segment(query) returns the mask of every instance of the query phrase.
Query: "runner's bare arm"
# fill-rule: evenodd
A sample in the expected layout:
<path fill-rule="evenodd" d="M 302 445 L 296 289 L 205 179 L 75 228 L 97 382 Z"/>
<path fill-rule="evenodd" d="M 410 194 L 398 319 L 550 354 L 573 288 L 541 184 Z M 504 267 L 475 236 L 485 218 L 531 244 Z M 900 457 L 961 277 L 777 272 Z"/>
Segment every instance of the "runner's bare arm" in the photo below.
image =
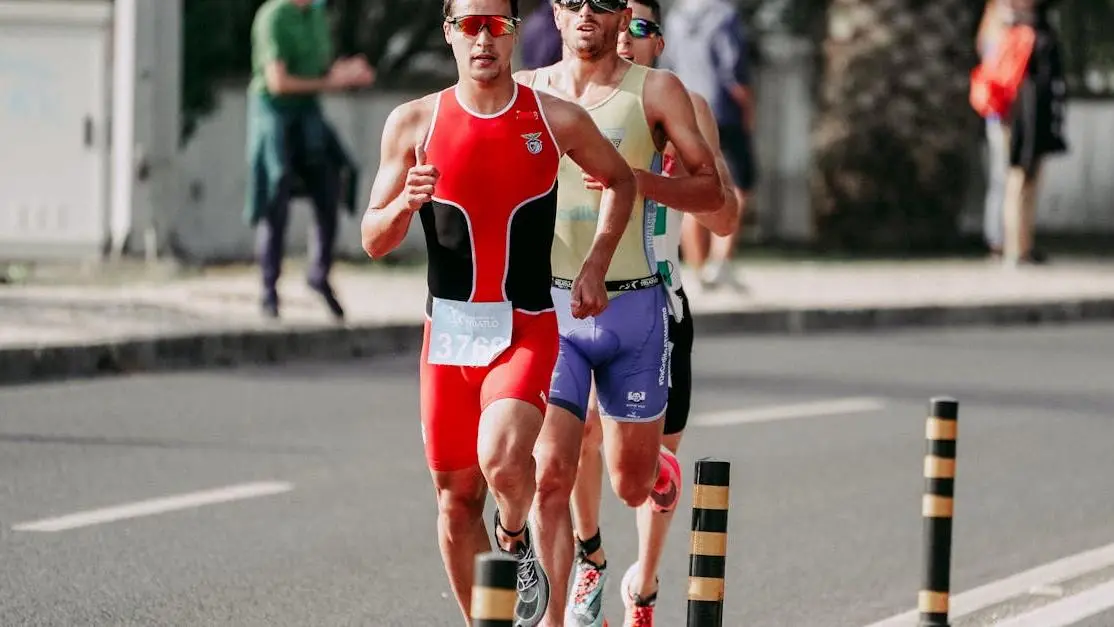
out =
<path fill-rule="evenodd" d="M 644 195 L 670 207 L 684 206 L 690 214 L 719 211 L 725 201 L 724 189 L 717 171 L 714 153 L 701 133 L 688 91 L 676 75 L 666 70 L 651 70 L 644 86 L 644 105 L 648 121 L 652 127 L 661 127 L 688 175 L 677 177 L 668 177 L 641 170 L 636 171 L 639 187 Z"/>
<path fill-rule="evenodd" d="M 634 201 L 638 191 L 636 178 L 630 167 L 612 143 L 603 135 L 587 112 L 576 104 L 539 91 L 546 115 L 561 151 L 569 156 L 585 173 L 599 181 L 603 188 L 596 236 L 584 265 L 605 274 L 633 211 Z"/>
<path fill-rule="evenodd" d="M 713 112 L 705 99 L 696 93 L 690 93 L 698 125 L 702 134 L 715 155 L 716 170 L 719 175 L 726 199 L 719 210 L 712 212 L 693 212 L 693 217 L 701 224 L 717 235 L 727 236 L 734 232 L 737 226 L 740 208 L 737 198 L 731 185 L 731 175 L 722 153 L 718 128 Z M 671 142 L 666 149 L 667 154 L 676 154 Z M 689 212 L 685 205 L 674 208 L 683 212 Z"/>
<path fill-rule="evenodd" d="M 381 140 L 380 165 L 370 192 L 369 203 L 361 223 L 362 244 L 366 253 L 374 259 L 381 258 L 398 247 L 407 234 L 413 214 L 431 194 L 435 177 L 429 176 L 431 167 L 418 168 L 418 156 L 424 148 L 425 135 L 431 121 L 432 101 L 427 97 L 400 105 L 393 110 L 386 120 Z"/>

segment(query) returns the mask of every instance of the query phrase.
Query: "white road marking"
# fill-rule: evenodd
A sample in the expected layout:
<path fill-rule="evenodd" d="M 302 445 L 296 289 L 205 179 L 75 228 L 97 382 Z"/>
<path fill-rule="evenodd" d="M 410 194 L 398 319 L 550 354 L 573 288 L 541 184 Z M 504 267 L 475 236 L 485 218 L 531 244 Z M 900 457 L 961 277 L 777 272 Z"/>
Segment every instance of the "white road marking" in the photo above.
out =
<path fill-rule="evenodd" d="M 158 498 L 88 511 L 78 512 L 73 514 L 14 525 L 13 531 L 56 532 L 163 513 L 214 504 L 278 494 L 292 490 L 294 485 L 284 482 L 259 482 L 234 485 L 214 489 Z"/>
<path fill-rule="evenodd" d="M 1064 591 L 1062 587 L 1057 585 L 1040 585 L 1042 586 L 1037 586 L 1030 589 L 1029 594 L 1036 596 L 1044 596 L 1048 597 L 1059 598 L 1064 596 Z"/>
<path fill-rule="evenodd" d="M 995 623 L 996 627 L 1066 627 L 1114 607 L 1114 582 L 1108 582 L 1018 616 L 1005 621 Z"/>
<path fill-rule="evenodd" d="M 878 411 L 886 406 L 882 399 L 866 397 L 855 397 L 787 405 L 779 405 L 699 414 L 693 418 L 693 424 L 700 426 L 722 426 L 844 414 Z"/>
<path fill-rule="evenodd" d="M 1114 543 L 1105 546 L 1066 557 L 1000 580 L 995 581 L 951 597 L 950 602 L 950 618 L 954 619 L 1029 593 L 1033 588 L 1053 584 L 1114 565 Z M 869 625 L 866 627 L 907 627 L 914 624 L 919 616 L 917 609 Z"/>

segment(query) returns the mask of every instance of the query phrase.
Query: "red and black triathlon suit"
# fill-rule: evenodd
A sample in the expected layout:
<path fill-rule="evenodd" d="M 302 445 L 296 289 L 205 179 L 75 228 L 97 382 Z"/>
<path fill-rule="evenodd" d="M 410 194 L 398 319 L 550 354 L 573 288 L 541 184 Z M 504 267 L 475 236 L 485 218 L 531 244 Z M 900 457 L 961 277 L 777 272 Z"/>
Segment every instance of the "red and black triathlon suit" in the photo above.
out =
<path fill-rule="evenodd" d="M 533 404 L 544 413 L 551 379 L 559 348 L 558 329 L 550 293 L 551 275 L 550 251 L 554 235 L 559 153 L 536 92 L 518 83 L 510 105 L 494 115 L 472 113 L 459 101 L 455 87 L 439 93 L 426 146 L 427 163 L 440 170 L 433 200 L 419 211 L 427 245 L 429 295 L 420 370 L 422 431 L 427 461 L 433 471 L 454 471 L 477 465 L 477 440 L 481 411 L 498 399 L 517 399 Z M 511 345 L 488 366 L 481 367 L 429 364 L 432 298 L 461 301 L 513 303 Z"/>

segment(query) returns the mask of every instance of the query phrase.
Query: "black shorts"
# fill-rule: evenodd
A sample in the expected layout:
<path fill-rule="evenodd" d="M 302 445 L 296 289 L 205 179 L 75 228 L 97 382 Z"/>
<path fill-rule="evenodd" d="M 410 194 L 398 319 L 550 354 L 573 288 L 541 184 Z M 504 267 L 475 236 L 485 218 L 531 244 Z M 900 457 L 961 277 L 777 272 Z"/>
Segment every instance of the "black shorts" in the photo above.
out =
<path fill-rule="evenodd" d="M 694 327 L 688 299 L 683 289 L 678 289 L 678 295 L 682 304 L 683 319 L 678 323 L 671 315 L 669 319 L 669 339 L 671 344 L 670 359 L 670 379 L 664 429 L 664 435 L 678 434 L 684 430 L 690 413 L 692 386 L 692 363 L 691 358 L 694 339 Z"/>
<path fill-rule="evenodd" d="M 718 126 L 721 149 L 735 186 L 745 191 L 750 191 L 756 183 L 757 173 L 750 134 L 739 124 L 727 124 Z"/>

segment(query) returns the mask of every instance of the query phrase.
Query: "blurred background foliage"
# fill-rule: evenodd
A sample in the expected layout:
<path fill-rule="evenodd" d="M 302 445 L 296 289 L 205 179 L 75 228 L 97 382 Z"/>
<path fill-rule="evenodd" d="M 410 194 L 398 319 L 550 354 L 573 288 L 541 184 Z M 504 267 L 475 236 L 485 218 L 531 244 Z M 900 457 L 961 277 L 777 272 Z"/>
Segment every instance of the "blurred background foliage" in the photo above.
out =
<path fill-rule="evenodd" d="M 948 248 L 958 237 L 958 216 L 982 138 L 980 121 L 967 104 L 968 77 L 975 63 L 974 37 L 985 0 L 735 0 L 747 25 L 754 65 L 762 65 L 761 40 L 776 35 L 799 37 L 813 43 L 815 116 L 812 138 L 811 198 L 821 246 L 836 249 L 913 251 Z M 434 89 L 452 82 L 456 75 L 441 34 L 441 0 L 328 0 L 338 55 L 364 54 L 380 74 L 375 89 Z M 263 0 L 184 0 L 183 143 L 188 141 L 200 120 L 213 111 L 219 86 L 244 80 L 250 69 L 250 38 L 253 15 Z M 1059 0 L 1053 16 L 1062 36 L 1065 67 L 1072 97 L 1079 99 L 1114 98 L 1114 0 Z M 521 0 L 521 12 L 524 16 L 546 0 Z M 666 13 L 675 0 L 663 0 Z"/>

